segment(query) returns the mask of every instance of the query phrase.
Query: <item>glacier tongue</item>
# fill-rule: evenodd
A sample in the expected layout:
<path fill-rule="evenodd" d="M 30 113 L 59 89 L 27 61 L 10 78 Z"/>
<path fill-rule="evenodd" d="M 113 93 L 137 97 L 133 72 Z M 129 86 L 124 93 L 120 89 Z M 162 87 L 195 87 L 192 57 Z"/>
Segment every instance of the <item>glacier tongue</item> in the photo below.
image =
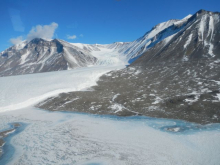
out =
<path fill-rule="evenodd" d="M 81 90 L 89 87 L 95 85 L 98 78 L 105 73 L 115 69 L 120 69 L 125 66 L 106 66 L 90 67 L 80 68 L 68 71 L 52 72 L 49 73 L 33 74 L 17 76 L 5 77 L 0 78 L 1 93 L 0 98 L 0 113 L 7 111 L 16 110 L 34 105 L 43 100 L 47 98 L 55 96 L 61 93 Z M 19 94 L 22 93 L 22 95 Z"/>
<path fill-rule="evenodd" d="M 127 65 L 128 63 L 126 58 L 123 54 L 119 52 L 119 48 L 123 46 L 125 44 L 121 42 L 117 42 L 117 43 L 103 45 L 99 44 L 93 44 L 93 45 L 77 43 L 70 43 L 73 45 L 77 47 L 83 51 L 87 51 L 93 56 L 97 58 L 98 60 L 95 65 L 104 65 L 102 66 L 109 65 Z"/>

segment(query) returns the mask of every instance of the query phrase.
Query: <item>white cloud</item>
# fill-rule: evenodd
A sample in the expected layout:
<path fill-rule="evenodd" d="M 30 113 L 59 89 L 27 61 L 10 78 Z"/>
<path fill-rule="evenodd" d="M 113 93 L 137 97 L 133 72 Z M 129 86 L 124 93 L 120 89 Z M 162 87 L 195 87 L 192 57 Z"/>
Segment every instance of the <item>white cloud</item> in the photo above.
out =
<path fill-rule="evenodd" d="M 82 34 L 80 34 L 80 37 L 84 37 L 84 35 Z"/>
<path fill-rule="evenodd" d="M 22 42 L 22 38 L 24 37 L 20 36 L 16 38 L 12 38 L 11 37 L 10 42 L 15 45 L 16 44 L 18 44 Z"/>
<path fill-rule="evenodd" d="M 35 38 L 51 39 L 52 39 L 52 38 L 54 35 L 55 30 L 57 29 L 58 25 L 58 24 L 54 22 L 49 25 L 38 25 L 32 28 L 28 35 L 27 36 L 27 40 L 31 40 Z"/>
<path fill-rule="evenodd" d="M 75 35 L 71 35 L 73 36 L 67 35 L 67 39 L 76 39 L 78 37 Z"/>

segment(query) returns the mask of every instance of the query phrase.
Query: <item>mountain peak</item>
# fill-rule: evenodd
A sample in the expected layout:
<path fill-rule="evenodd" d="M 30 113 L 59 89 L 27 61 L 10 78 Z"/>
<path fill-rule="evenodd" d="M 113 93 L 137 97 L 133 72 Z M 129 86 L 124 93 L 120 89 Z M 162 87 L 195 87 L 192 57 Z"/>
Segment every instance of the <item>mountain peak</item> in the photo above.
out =
<path fill-rule="evenodd" d="M 198 15 L 211 14 L 220 14 L 220 12 L 215 12 L 209 11 L 202 9 L 198 11 L 194 14 L 197 15 L 198 17 Z"/>
<path fill-rule="evenodd" d="M 196 13 L 201 14 L 209 12 L 205 10 L 203 10 L 205 9 L 201 9 Z"/>
<path fill-rule="evenodd" d="M 35 38 L 31 40 L 30 43 L 32 43 L 37 44 L 41 42 L 43 42 L 47 41 L 41 38 Z"/>

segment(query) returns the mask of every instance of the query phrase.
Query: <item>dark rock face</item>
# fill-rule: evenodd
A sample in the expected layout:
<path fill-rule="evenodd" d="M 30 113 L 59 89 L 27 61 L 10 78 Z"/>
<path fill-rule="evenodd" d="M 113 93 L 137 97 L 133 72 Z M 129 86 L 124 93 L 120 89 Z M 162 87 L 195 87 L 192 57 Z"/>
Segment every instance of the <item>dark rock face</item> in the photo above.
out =
<path fill-rule="evenodd" d="M 171 26 L 160 33 L 155 38 L 164 38 L 165 35 L 171 31 L 177 31 L 173 35 L 166 38 L 148 50 L 138 59 L 131 65 L 136 66 L 146 66 L 150 63 L 163 62 L 169 62 L 197 60 L 207 60 L 211 59 L 216 60 L 220 58 L 220 13 L 215 13 L 202 10 L 193 15 L 186 23 L 182 24 L 177 23 Z"/>
<path fill-rule="evenodd" d="M 186 21 L 176 22 L 156 35 L 152 40 L 153 47 L 149 49 L 139 58 L 127 68 L 122 70 L 109 73 L 101 77 L 98 82 L 98 86 L 93 87 L 93 90 L 61 94 L 57 97 L 51 98 L 37 105 L 37 107 L 54 111 L 60 110 L 84 112 L 99 114 L 107 114 L 123 116 L 136 115 L 143 115 L 156 117 L 180 119 L 203 124 L 220 122 L 220 64 L 220 14 L 201 10 Z"/>
<path fill-rule="evenodd" d="M 0 132 L 0 159 L 3 153 L 3 151 L 2 147 L 3 147 L 5 143 L 4 138 L 8 136 L 9 134 L 13 133 L 16 129 L 17 128 L 21 126 L 19 123 L 14 123 L 12 124 L 14 128 L 4 131 Z"/>
<path fill-rule="evenodd" d="M 0 76 L 19 75 L 21 74 L 36 73 L 54 71 L 71 69 L 78 67 L 83 67 L 95 64 L 97 60 L 96 58 L 89 54 L 89 52 L 83 52 L 78 49 L 70 44 L 60 40 L 55 39 L 51 41 L 47 41 L 39 38 L 35 38 L 29 42 L 22 43 L 21 47 L 14 46 L 8 49 L 0 54 Z"/>

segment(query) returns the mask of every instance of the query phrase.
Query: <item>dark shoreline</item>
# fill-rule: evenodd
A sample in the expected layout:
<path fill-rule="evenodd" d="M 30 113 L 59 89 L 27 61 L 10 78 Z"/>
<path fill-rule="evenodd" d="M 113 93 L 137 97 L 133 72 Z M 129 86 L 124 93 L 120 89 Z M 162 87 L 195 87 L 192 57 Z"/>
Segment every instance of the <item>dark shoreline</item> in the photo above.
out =
<path fill-rule="evenodd" d="M 18 128 L 22 126 L 20 123 L 13 123 L 9 125 L 12 125 L 13 128 L 5 130 L 5 131 L 0 132 L 0 159 L 4 153 L 4 149 L 3 151 L 4 146 L 6 143 L 4 139 L 10 136 L 10 134 L 14 133 L 16 130 Z"/>
<path fill-rule="evenodd" d="M 40 110 L 51 113 L 61 113 L 74 114 L 83 115 L 105 119 L 107 119 L 119 121 L 139 121 L 148 125 L 148 126 L 153 128 L 167 133 L 176 134 L 191 134 L 204 131 L 211 131 L 215 130 L 220 131 L 220 123 L 216 123 L 202 124 L 194 122 L 190 122 L 182 119 L 164 118 L 161 118 L 142 115 L 122 116 L 107 114 L 96 114 L 84 112 L 70 111 L 64 111 L 66 110 L 58 111 L 49 111 L 44 109 L 36 108 Z M 164 121 L 166 121 L 165 125 Z M 162 124 L 157 124 L 160 123 Z"/>

